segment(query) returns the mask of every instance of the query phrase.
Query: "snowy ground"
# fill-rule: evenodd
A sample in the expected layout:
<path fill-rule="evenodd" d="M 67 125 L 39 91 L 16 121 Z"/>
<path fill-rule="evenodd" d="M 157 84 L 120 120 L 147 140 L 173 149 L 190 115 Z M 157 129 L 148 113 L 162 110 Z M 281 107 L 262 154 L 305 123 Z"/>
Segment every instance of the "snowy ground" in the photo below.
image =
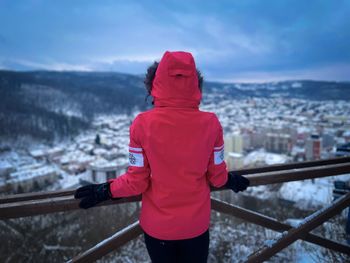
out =
<path fill-rule="evenodd" d="M 350 180 L 350 174 L 346 174 L 348 175 L 333 176 L 311 180 L 298 181 L 285 183 L 283 184 L 278 193 L 280 198 L 296 202 L 296 203 L 300 208 L 309 209 L 320 207 L 330 203 L 333 199 L 332 193 L 334 186 L 334 180 L 343 180 L 345 181 Z"/>
<path fill-rule="evenodd" d="M 248 154 L 244 157 L 244 166 L 248 166 L 252 164 L 259 163 L 263 163 L 267 165 L 279 164 L 286 163 L 289 157 L 283 154 L 277 154 L 268 152 L 267 153 L 265 149 L 258 149 L 260 150 L 253 151 Z"/>
<path fill-rule="evenodd" d="M 344 175 L 332 176 L 321 178 L 317 178 L 313 180 L 306 180 L 283 183 L 280 187 L 271 185 L 264 185 L 251 187 L 246 190 L 244 194 L 255 196 L 261 199 L 279 198 L 290 201 L 295 202 L 295 204 L 302 209 L 313 209 L 330 203 L 333 199 L 332 193 L 334 186 L 334 181 L 337 180 L 350 181 L 350 174 L 346 174 Z M 285 155 L 271 153 L 267 152 L 263 149 L 259 149 L 248 154 L 244 158 L 244 165 L 249 167 L 249 164 L 259 163 L 265 165 L 271 165 L 285 163 L 288 161 L 288 157 Z"/>
<path fill-rule="evenodd" d="M 283 183 L 281 187 L 275 191 L 273 188 L 273 186 L 267 185 L 256 186 L 248 188 L 244 193 L 244 195 L 249 195 L 257 197 L 260 199 L 278 198 L 294 202 L 294 205 L 301 209 L 307 210 L 311 210 L 319 208 L 333 201 L 333 197 L 332 192 L 334 188 L 334 184 L 333 184 L 335 180 L 342 180 L 346 181 L 350 180 L 350 173 L 345 175 L 333 176 L 323 178 L 319 178 L 314 180 L 306 180 Z"/>

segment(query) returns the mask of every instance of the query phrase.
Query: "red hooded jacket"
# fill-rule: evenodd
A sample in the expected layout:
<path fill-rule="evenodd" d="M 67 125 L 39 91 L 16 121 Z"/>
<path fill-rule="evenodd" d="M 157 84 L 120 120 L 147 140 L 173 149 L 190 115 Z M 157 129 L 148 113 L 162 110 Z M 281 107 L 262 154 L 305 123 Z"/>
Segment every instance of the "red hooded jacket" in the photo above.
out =
<path fill-rule="evenodd" d="M 129 166 L 126 173 L 112 180 L 110 187 L 113 197 L 124 197 L 142 194 L 142 206 L 140 218 L 140 225 L 146 233 L 156 238 L 166 240 L 174 240 L 192 238 L 204 233 L 209 227 L 210 219 L 210 184 L 218 188 L 227 182 L 227 171 L 223 156 L 224 145 L 222 128 L 215 114 L 201 111 L 197 108 L 201 99 L 195 63 L 191 54 L 186 52 L 166 52 L 159 63 L 153 83 L 151 94 L 154 98 L 154 108 L 138 115 L 133 122 L 130 128 L 129 161 Z"/>

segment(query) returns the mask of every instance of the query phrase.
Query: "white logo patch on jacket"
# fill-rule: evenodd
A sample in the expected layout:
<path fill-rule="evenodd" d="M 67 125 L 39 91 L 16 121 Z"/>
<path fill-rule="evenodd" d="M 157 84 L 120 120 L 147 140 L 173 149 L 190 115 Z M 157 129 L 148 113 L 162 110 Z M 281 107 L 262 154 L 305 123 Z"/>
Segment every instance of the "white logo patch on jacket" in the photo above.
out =
<path fill-rule="evenodd" d="M 142 152 L 142 148 L 137 148 L 129 147 L 129 166 L 139 167 L 143 167 L 144 165 L 144 161 Z M 140 153 L 135 153 L 138 152 Z M 130 151 L 131 150 L 133 151 Z M 137 152 L 134 152 L 135 151 Z"/>
<path fill-rule="evenodd" d="M 214 147 L 214 164 L 217 165 L 221 164 L 224 160 L 224 145 L 223 145 L 219 147 Z"/>

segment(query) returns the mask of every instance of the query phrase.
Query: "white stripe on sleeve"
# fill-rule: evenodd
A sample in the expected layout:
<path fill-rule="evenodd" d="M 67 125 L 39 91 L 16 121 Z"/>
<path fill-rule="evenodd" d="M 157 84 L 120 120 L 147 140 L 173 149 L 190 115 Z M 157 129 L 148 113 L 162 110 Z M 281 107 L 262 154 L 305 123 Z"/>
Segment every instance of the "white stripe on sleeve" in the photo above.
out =
<path fill-rule="evenodd" d="M 214 150 L 222 150 L 220 149 L 224 148 L 224 144 L 218 147 L 214 147 Z"/>
<path fill-rule="evenodd" d="M 129 150 L 132 150 L 138 152 L 142 152 L 142 148 L 138 148 L 132 147 L 129 146 Z"/>

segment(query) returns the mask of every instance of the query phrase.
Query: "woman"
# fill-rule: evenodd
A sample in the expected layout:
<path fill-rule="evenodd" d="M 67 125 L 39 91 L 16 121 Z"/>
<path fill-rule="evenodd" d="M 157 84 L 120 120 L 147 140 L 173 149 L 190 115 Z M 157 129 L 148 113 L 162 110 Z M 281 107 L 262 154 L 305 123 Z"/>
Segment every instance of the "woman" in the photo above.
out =
<path fill-rule="evenodd" d="M 81 198 L 80 207 L 89 208 L 102 201 L 113 198 L 119 198 L 142 194 L 142 205 L 140 217 L 140 224 L 144 232 L 146 246 L 152 262 L 207 262 L 209 243 L 210 204 L 210 186 L 219 187 L 225 186 L 232 189 L 236 192 L 245 190 L 250 183 L 246 178 L 227 172 L 224 157 L 224 145 L 222 128 L 215 114 L 198 110 L 201 98 L 202 77 L 196 69 L 195 63 L 191 54 L 186 52 L 165 52 L 160 62 L 152 65 L 148 70 L 145 82 L 147 90 L 153 97 L 154 108 L 138 115 L 130 126 L 129 166 L 126 173 L 106 183 L 89 185 L 76 189 L 75 198 Z"/>

